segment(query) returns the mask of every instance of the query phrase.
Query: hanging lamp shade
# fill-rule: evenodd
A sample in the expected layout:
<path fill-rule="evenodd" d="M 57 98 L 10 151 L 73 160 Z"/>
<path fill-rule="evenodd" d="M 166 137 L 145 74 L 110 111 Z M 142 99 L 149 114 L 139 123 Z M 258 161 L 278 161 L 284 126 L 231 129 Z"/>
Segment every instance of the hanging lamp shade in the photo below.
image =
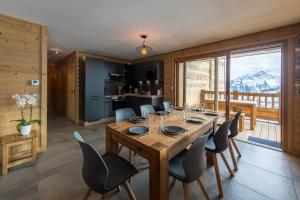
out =
<path fill-rule="evenodd" d="M 152 52 L 152 48 L 147 45 L 146 44 L 146 39 L 148 36 L 144 34 L 140 35 L 140 36 L 143 40 L 143 44 L 140 46 L 136 48 L 137 53 L 138 52 L 143 56 L 145 56 Z"/>

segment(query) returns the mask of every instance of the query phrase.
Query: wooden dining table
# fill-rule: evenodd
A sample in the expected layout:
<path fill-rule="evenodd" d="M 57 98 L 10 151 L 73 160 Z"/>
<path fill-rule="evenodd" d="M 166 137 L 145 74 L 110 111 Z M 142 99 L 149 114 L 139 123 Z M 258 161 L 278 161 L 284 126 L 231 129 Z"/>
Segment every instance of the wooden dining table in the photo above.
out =
<path fill-rule="evenodd" d="M 204 120 L 202 124 L 190 123 L 181 119 L 182 113 L 184 111 L 175 111 L 175 113 L 166 119 L 164 124 L 165 126 L 172 125 L 180 126 L 186 130 L 183 134 L 174 136 L 166 135 L 159 130 L 160 116 L 154 114 L 150 115 L 151 121 L 148 134 L 141 136 L 132 136 L 127 133 L 127 128 L 134 126 L 143 126 L 145 123 L 133 123 L 126 121 L 110 124 L 106 126 L 106 151 L 118 154 L 119 152 L 119 144 L 124 145 L 149 161 L 149 200 L 167 200 L 169 195 L 169 190 L 168 186 L 169 182 L 169 160 L 187 147 L 198 138 L 206 133 L 209 128 L 213 127 L 219 117 L 223 116 L 223 113 L 219 113 L 219 116 L 209 116 L 194 112 L 188 113 L 187 116 L 194 116 L 203 118 Z"/>
<path fill-rule="evenodd" d="M 230 108 L 234 110 L 239 110 L 239 108 L 243 112 L 246 110 L 248 110 L 250 119 L 250 129 L 253 131 L 256 125 L 256 101 L 246 100 L 230 100 Z M 214 100 L 212 99 L 204 99 L 204 101 L 206 105 L 206 107 L 212 109 L 214 104 Z M 218 100 L 219 111 L 220 110 L 225 110 L 225 100 Z"/>

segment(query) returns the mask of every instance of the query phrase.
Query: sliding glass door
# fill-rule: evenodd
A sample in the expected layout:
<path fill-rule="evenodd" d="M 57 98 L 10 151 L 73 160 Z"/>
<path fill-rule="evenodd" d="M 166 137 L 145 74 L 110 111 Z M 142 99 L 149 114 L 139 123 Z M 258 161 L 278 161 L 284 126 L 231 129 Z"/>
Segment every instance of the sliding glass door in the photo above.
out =
<path fill-rule="evenodd" d="M 176 96 L 175 100 L 176 106 L 182 107 L 186 105 L 191 106 L 203 106 L 210 109 L 226 111 L 226 70 L 227 56 L 223 55 L 207 57 L 184 60 L 176 62 Z"/>

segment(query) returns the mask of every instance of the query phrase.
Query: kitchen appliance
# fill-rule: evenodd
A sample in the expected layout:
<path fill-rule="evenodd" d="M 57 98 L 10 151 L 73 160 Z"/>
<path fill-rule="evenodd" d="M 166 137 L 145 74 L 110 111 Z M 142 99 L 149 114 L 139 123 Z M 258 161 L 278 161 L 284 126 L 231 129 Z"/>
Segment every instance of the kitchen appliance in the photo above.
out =
<path fill-rule="evenodd" d="M 121 108 L 126 108 L 127 106 L 127 104 L 126 97 L 122 95 L 109 95 L 105 96 L 105 117 L 110 117 L 114 115 L 114 111 Z"/>

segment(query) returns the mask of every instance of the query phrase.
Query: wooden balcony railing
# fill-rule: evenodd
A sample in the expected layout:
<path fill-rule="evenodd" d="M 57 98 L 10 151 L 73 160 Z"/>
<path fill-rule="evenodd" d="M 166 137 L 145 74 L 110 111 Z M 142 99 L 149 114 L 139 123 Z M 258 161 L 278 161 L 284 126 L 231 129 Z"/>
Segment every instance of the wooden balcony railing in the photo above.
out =
<path fill-rule="evenodd" d="M 280 96 L 280 92 L 276 93 L 260 93 L 244 92 L 233 91 L 230 95 L 230 99 L 245 101 L 256 101 L 257 113 L 257 118 L 260 118 L 270 120 L 280 121 L 280 105 L 281 101 Z M 214 91 L 202 90 L 201 91 L 200 99 L 201 103 L 206 99 L 214 99 Z M 218 91 L 218 99 L 225 100 L 225 93 L 224 91 L 220 91 L 219 93 Z M 246 113 L 247 115 L 247 110 Z"/>

